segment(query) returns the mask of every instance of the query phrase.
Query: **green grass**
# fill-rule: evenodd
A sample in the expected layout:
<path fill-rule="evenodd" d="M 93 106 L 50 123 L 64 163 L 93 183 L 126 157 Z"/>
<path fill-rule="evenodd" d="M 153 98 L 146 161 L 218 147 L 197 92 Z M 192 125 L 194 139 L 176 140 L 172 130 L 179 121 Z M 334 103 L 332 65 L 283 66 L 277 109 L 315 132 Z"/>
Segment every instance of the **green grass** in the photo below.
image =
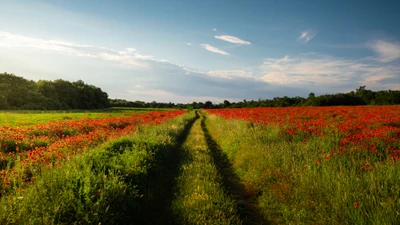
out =
<path fill-rule="evenodd" d="M 279 128 L 259 125 L 242 121 L 228 121 L 212 115 L 208 115 L 206 121 L 209 132 L 231 163 L 234 173 L 238 176 L 245 188 L 246 195 L 258 201 L 258 210 L 273 223 L 280 224 L 398 224 L 400 220 L 400 165 L 387 160 L 379 164 L 373 164 L 372 171 L 359 170 L 366 162 L 375 161 L 375 154 L 356 153 L 350 157 L 346 156 L 335 156 L 325 161 L 322 151 L 332 143 L 313 137 L 306 141 L 300 139 L 284 140 L 279 134 Z M 333 140 L 336 134 L 328 134 L 333 137 L 326 140 Z M 323 158 L 318 165 L 318 158 Z"/>
<path fill-rule="evenodd" d="M 127 116 L 139 113 L 151 111 L 166 110 L 170 110 L 168 109 L 128 108 L 117 108 L 112 108 L 100 110 L 89 110 L 85 111 L 81 110 L 65 111 L 0 111 L 0 126 L 28 126 L 37 124 L 44 123 L 51 121 L 68 120 L 87 118 L 97 118 L 120 117 Z"/>
<path fill-rule="evenodd" d="M 151 209 L 158 201 L 155 197 L 159 186 L 154 178 L 164 173 L 165 159 L 170 157 L 171 152 L 176 149 L 194 116 L 194 112 L 179 117 L 162 125 L 142 128 L 139 127 L 137 133 L 132 136 L 123 137 L 105 144 L 82 155 L 71 158 L 60 167 L 56 167 L 50 170 L 41 171 L 32 171 L 32 175 L 36 179 L 24 190 L 15 188 L 11 194 L 2 197 L 0 201 L 0 224 L 129 224 L 144 223 L 155 214 L 148 214 Z"/>
<path fill-rule="evenodd" d="M 207 144 L 205 137 L 200 125 L 201 121 L 197 120 L 194 124 L 191 131 L 182 148 L 183 154 L 183 158 L 181 166 L 181 175 L 177 178 L 176 191 L 176 196 L 172 204 L 172 209 L 176 219 L 175 223 L 180 224 L 241 224 L 237 211 L 237 206 L 231 197 L 227 195 L 223 187 L 222 178 L 217 169 L 211 150 Z"/>

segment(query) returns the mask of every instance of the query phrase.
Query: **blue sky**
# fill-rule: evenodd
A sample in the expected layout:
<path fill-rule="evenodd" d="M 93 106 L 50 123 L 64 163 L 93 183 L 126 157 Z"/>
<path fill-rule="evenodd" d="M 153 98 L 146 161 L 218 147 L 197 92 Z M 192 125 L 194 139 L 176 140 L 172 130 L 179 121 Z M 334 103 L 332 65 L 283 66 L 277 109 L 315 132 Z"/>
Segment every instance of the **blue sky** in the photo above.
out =
<path fill-rule="evenodd" d="M 81 79 L 87 83 L 99 86 L 113 98 L 132 100 L 175 102 L 211 101 L 220 102 L 224 100 L 236 101 L 283 96 L 306 96 L 311 92 L 318 94 L 345 92 L 353 90 L 362 85 L 373 90 L 400 90 L 400 1 L 266 1 L 228 1 L 206 0 L 198 1 L 180 0 L 158 1 L 147 0 L 115 1 L 32 0 L 26 1 L 0 0 L 0 70 L 35 80 L 43 79 L 50 80 L 61 79 L 73 81 Z"/>

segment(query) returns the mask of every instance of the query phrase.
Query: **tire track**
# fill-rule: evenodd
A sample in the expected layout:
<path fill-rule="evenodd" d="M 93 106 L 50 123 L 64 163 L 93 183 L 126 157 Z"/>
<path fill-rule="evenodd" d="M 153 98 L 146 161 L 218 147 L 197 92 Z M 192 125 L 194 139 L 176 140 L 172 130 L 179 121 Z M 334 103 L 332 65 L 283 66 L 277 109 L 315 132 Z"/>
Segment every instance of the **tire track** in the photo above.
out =
<path fill-rule="evenodd" d="M 203 132 L 209 149 L 211 150 L 214 161 L 220 175 L 222 176 L 224 189 L 232 196 L 238 206 L 238 212 L 244 224 L 272 224 L 268 221 L 262 216 L 257 208 L 257 203 L 256 199 L 252 196 L 246 195 L 245 187 L 241 184 L 240 180 L 234 172 L 231 164 L 228 158 L 223 152 L 220 147 L 212 137 L 209 132 L 205 123 L 206 117 L 203 115 L 201 115 L 201 127 Z"/>

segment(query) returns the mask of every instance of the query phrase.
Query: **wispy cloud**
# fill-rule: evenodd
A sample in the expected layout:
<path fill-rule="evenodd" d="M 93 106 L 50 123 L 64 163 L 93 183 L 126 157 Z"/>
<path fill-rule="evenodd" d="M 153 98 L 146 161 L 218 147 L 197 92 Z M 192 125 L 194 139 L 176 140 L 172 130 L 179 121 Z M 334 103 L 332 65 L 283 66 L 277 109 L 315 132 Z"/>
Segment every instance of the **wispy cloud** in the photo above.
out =
<path fill-rule="evenodd" d="M 301 32 L 301 34 L 298 38 L 297 40 L 303 43 L 307 43 L 311 40 L 316 36 L 316 32 L 312 30 L 309 30 Z"/>
<path fill-rule="evenodd" d="M 217 31 L 217 29 L 215 28 L 213 28 L 213 31 Z"/>
<path fill-rule="evenodd" d="M 136 49 L 132 48 L 127 48 L 123 51 L 119 51 L 119 54 L 124 55 L 129 55 L 137 51 Z"/>
<path fill-rule="evenodd" d="M 227 79 L 246 78 L 253 78 L 252 73 L 252 72 L 241 70 L 218 70 L 214 71 L 210 71 L 206 74 L 212 77 L 215 77 Z"/>
<path fill-rule="evenodd" d="M 389 62 L 394 61 L 400 58 L 400 43 L 391 43 L 386 41 L 380 40 L 379 40 L 370 45 L 370 46 L 379 56 L 378 60 L 382 62 Z"/>
<path fill-rule="evenodd" d="M 339 86 L 350 85 L 357 87 L 357 85 L 366 85 L 370 88 L 374 88 L 381 89 L 385 87 L 385 80 L 390 79 L 396 79 L 400 83 L 399 74 L 400 76 L 400 66 L 396 65 L 383 65 L 372 58 L 365 58 L 357 60 L 349 60 L 337 58 L 330 56 L 315 54 L 310 54 L 303 57 L 296 57 L 294 58 L 287 56 L 283 58 L 270 58 L 266 59 L 260 68 L 264 73 L 259 79 L 271 84 L 288 85 L 300 85 L 304 86 L 311 85 L 320 85 L 324 86 L 335 85 Z"/>
<path fill-rule="evenodd" d="M 169 91 L 167 91 L 160 89 L 153 89 L 149 87 L 139 86 L 141 87 L 135 87 L 135 89 L 127 90 L 126 91 L 142 101 L 146 101 L 169 102 L 172 100 L 170 99 L 176 99 L 177 102 L 182 102 L 187 103 L 195 101 L 203 102 L 207 101 L 211 101 L 214 103 L 220 103 L 224 101 L 224 100 L 235 101 L 239 101 L 242 99 L 236 98 L 224 98 L 212 96 L 208 96 L 202 95 L 204 96 L 186 95 L 179 95 Z"/>
<path fill-rule="evenodd" d="M 226 41 L 232 43 L 238 44 L 249 45 L 251 44 L 251 42 L 243 40 L 239 38 L 232 36 L 223 35 L 221 36 L 215 36 L 215 38 Z"/>
<path fill-rule="evenodd" d="M 193 44 L 191 43 L 185 43 L 190 46 Z"/>
<path fill-rule="evenodd" d="M 132 48 L 127 48 L 121 51 L 99 46 L 80 44 L 65 41 L 61 40 L 49 40 L 30 37 L 14 34 L 6 32 L 0 32 L 0 47 L 13 48 L 22 48 L 38 49 L 57 52 L 64 54 L 73 55 L 81 57 L 85 57 L 98 58 L 104 60 L 122 63 L 123 64 L 144 67 L 146 67 L 146 63 L 145 60 L 153 60 L 158 61 L 152 57 L 154 56 L 143 55 L 139 53 L 136 49 Z"/>
<path fill-rule="evenodd" d="M 230 54 L 222 50 L 208 44 L 201 44 L 202 47 L 207 50 L 211 52 L 212 52 L 224 55 L 228 55 Z"/>

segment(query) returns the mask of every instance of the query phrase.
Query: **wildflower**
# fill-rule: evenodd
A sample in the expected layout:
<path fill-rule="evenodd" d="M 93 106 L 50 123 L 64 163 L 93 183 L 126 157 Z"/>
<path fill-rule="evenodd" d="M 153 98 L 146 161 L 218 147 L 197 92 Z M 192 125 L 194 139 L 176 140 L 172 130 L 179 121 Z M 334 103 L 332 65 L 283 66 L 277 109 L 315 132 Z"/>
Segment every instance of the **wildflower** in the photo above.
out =
<path fill-rule="evenodd" d="M 358 202 L 354 202 L 353 205 L 354 207 L 358 207 L 359 205 L 359 203 Z"/>

